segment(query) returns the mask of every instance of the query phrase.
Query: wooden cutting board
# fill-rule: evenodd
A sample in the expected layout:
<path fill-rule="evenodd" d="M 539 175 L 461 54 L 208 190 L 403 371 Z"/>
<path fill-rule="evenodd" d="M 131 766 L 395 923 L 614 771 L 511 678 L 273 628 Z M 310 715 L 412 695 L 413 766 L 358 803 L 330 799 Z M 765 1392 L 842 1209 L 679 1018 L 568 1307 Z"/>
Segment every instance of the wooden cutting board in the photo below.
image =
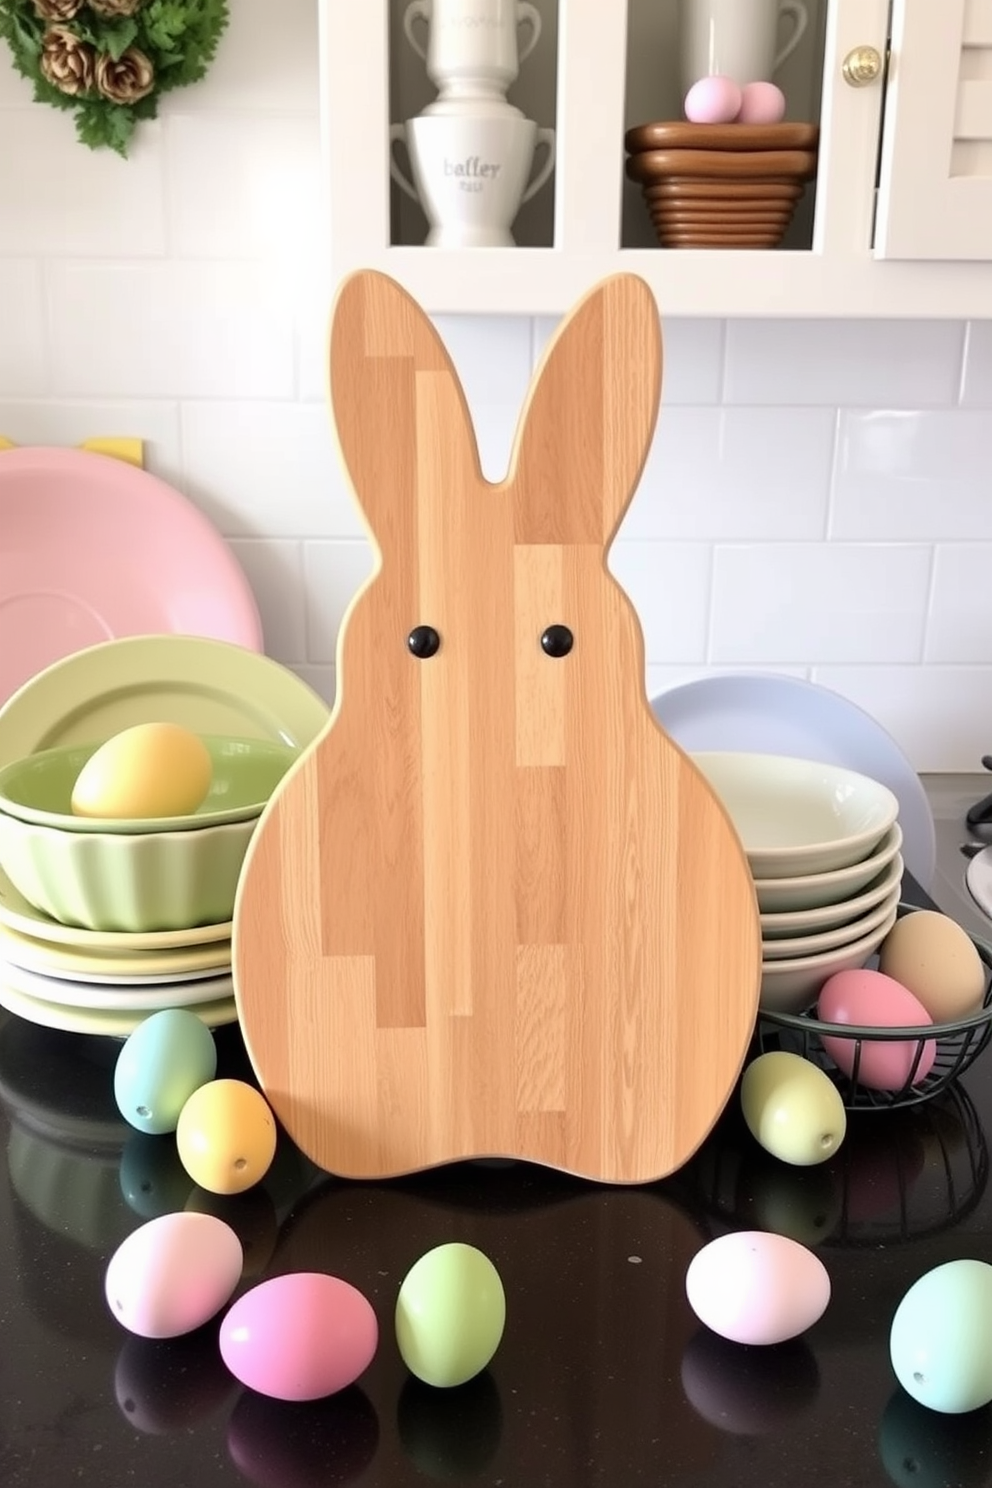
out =
<path fill-rule="evenodd" d="M 755 1021 L 760 977 L 760 925 L 751 877 L 738 837 L 706 781 L 655 722 L 645 693 L 643 636 L 632 605 L 606 570 L 606 552 L 634 491 L 655 429 L 662 351 L 655 301 L 641 279 L 616 275 L 590 291 L 561 326 L 532 382 L 505 482 L 485 482 L 463 391 L 441 340 L 415 302 L 388 277 L 365 271 L 345 280 L 336 301 L 331 338 L 331 397 L 342 457 L 381 558 L 375 576 L 353 601 L 339 636 L 336 703 L 327 729 L 285 779 L 256 829 L 239 887 L 232 941 L 236 997 L 249 1054 L 267 1098 L 295 1141 L 317 1164 L 343 1177 L 388 1177 L 483 1154 L 526 1158 L 599 1181 L 653 1181 L 678 1168 L 706 1137 L 734 1087 Z"/>

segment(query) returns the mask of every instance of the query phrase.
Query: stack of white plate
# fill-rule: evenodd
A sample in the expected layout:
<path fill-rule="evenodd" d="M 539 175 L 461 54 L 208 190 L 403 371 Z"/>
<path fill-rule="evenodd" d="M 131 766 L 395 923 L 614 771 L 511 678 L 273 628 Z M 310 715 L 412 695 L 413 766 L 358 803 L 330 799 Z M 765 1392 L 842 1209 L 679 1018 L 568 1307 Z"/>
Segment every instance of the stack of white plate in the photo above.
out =
<path fill-rule="evenodd" d="M 138 933 L 93 931 L 61 924 L 30 905 L 0 872 L 0 1006 L 33 1022 L 69 1031 L 125 1037 L 151 1012 L 168 1007 L 186 1007 L 213 1028 L 236 1020 L 231 971 L 231 923 L 172 931 Z"/>
<path fill-rule="evenodd" d="M 742 841 L 755 884 L 762 929 L 761 1006 L 778 1011 L 800 1011 L 814 1002 L 823 983 L 836 972 L 866 965 L 894 924 L 900 898 L 903 869 L 898 799 L 886 786 L 866 776 L 835 765 L 786 756 L 728 752 L 697 752 L 692 757 L 724 804 Z"/>

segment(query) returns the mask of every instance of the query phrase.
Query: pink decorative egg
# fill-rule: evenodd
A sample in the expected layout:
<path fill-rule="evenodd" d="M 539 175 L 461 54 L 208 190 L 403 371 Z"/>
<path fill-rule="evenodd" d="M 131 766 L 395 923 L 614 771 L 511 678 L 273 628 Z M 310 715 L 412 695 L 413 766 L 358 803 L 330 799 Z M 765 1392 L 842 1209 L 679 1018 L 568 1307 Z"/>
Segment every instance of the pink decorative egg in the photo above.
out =
<path fill-rule="evenodd" d="M 763 81 L 754 81 L 743 86 L 741 107 L 736 118 L 737 122 L 748 124 L 772 124 L 780 122 L 785 115 L 786 101 L 783 92 L 774 83 Z"/>
<path fill-rule="evenodd" d="M 332 1395 L 354 1382 L 370 1364 L 378 1345 L 378 1325 L 372 1306 L 361 1292 L 342 1279 L 316 1272 L 297 1272 L 271 1278 L 242 1295 L 229 1310 L 220 1327 L 220 1351 L 226 1366 L 243 1384 L 260 1393 L 281 1400 L 305 1401 Z"/>
<path fill-rule="evenodd" d="M 920 1002 L 905 986 L 879 971 L 860 969 L 839 972 L 830 977 L 821 989 L 817 1009 L 817 1017 L 825 1022 L 889 1028 L 932 1026 L 932 1019 Z M 862 1040 L 857 1079 L 864 1086 L 880 1090 L 900 1090 L 909 1078 L 920 1044 L 915 1040 Z M 823 1035 L 821 1042 L 826 1052 L 842 1072 L 853 1078 L 858 1040 Z M 936 1040 L 925 1040 L 912 1083 L 920 1083 L 932 1069 L 936 1053 Z"/>
<path fill-rule="evenodd" d="M 140 1336 L 153 1339 L 174 1338 L 197 1329 L 220 1311 L 230 1298 L 242 1276 L 243 1255 L 241 1243 L 232 1228 L 213 1215 L 182 1212 L 158 1216 L 129 1234 L 112 1256 L 105 1275 L 105 1294 L 112 1313 L 125 1328 Z"/>
<path fill-rule="evenodd" d="M 686 1294 L 692 1310 L 709 1329 L 734 1342 L 755 1345 L 773 1345 L 795 1337 L 813 1325 L 826 1309 L 831 1291 L 828 1273 L 819 1258 L 808 1248 L 785 1236 L 759 1231 L 741 1231 L 718 1237 L 695 1255 L 686 1273 Z"/>
<path fill-rule="evenodd" d="M 711 76 L 699 80 L 690 87 L 684 101 L 684 112 L 687 120 L 698 123 L 730 123 L 738 116 L 742 103 L 742 91 L 732 79 L 722 76 Z"/>

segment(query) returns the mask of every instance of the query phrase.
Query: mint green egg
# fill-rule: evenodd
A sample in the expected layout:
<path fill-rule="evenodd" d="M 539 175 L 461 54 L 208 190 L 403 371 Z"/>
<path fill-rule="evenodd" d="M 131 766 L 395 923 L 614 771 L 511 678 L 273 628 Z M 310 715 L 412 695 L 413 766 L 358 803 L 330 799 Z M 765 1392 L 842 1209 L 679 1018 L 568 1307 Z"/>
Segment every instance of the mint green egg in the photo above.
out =
<path fill-rule="evenodd" d="M 890 1333 L 890 1357 L 899 1382 L 911 1397 L 933 1410 L 949 1414 L 967 1413 L 992 1402 L 992 1267 L 983 1261 L 963 1259 L 945 1263 L 924 1274 L 904 1295 L 894 1315 Z"/>
<path fill-rule="evenodd" d="M 463 1384 L 484 1369 L 498 1349 L 505 1323 L 505 1294 L 497 1269 L 485 1254 L 471 1245 L 453 1241 L 426 1252 L 411 1268 L 400 1287 L 395 1312 L 395 1329 L 400 1354 L 411 1373 L 429 1385 L 448 1388 Z"/>

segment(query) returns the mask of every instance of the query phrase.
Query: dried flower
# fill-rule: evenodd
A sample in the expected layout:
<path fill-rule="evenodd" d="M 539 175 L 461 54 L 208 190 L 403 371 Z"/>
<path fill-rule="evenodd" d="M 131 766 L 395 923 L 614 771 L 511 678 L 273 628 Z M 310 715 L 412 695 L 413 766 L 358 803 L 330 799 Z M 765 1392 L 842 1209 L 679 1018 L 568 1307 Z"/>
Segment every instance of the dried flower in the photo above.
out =
<path fill-rule="evenodd" d="M 85 0 L 33 0 L 34 8 L 37 14 L 43 19 L 57 22 L 71 20 L 80 10 Z"/>
<path fill-rule="evenodd" d="M 40 68 L 48 82 L 65 94 L 75 96 L 88 92 L 93 85 L 95 54 L 94 50 L 66 26 L 56 25 L 47 29 L 43 36 Z"/>
<path fill-rule="evenodd" d="M 155 85 L 155 70 L 150 60 L 139 48 L 129 47 L 116 62 L 108 53 L 101 53 L 96 60 L 95 79 L 97 88 L 103 96 L 118 104 L 133 104 L 151 93 Z"/>
<path fill-rule="evenodd" d="M 125 17 L 134 15 L 144 0 L 88 0 L 90 9 L 99 15 L 106 17 Z"/>

